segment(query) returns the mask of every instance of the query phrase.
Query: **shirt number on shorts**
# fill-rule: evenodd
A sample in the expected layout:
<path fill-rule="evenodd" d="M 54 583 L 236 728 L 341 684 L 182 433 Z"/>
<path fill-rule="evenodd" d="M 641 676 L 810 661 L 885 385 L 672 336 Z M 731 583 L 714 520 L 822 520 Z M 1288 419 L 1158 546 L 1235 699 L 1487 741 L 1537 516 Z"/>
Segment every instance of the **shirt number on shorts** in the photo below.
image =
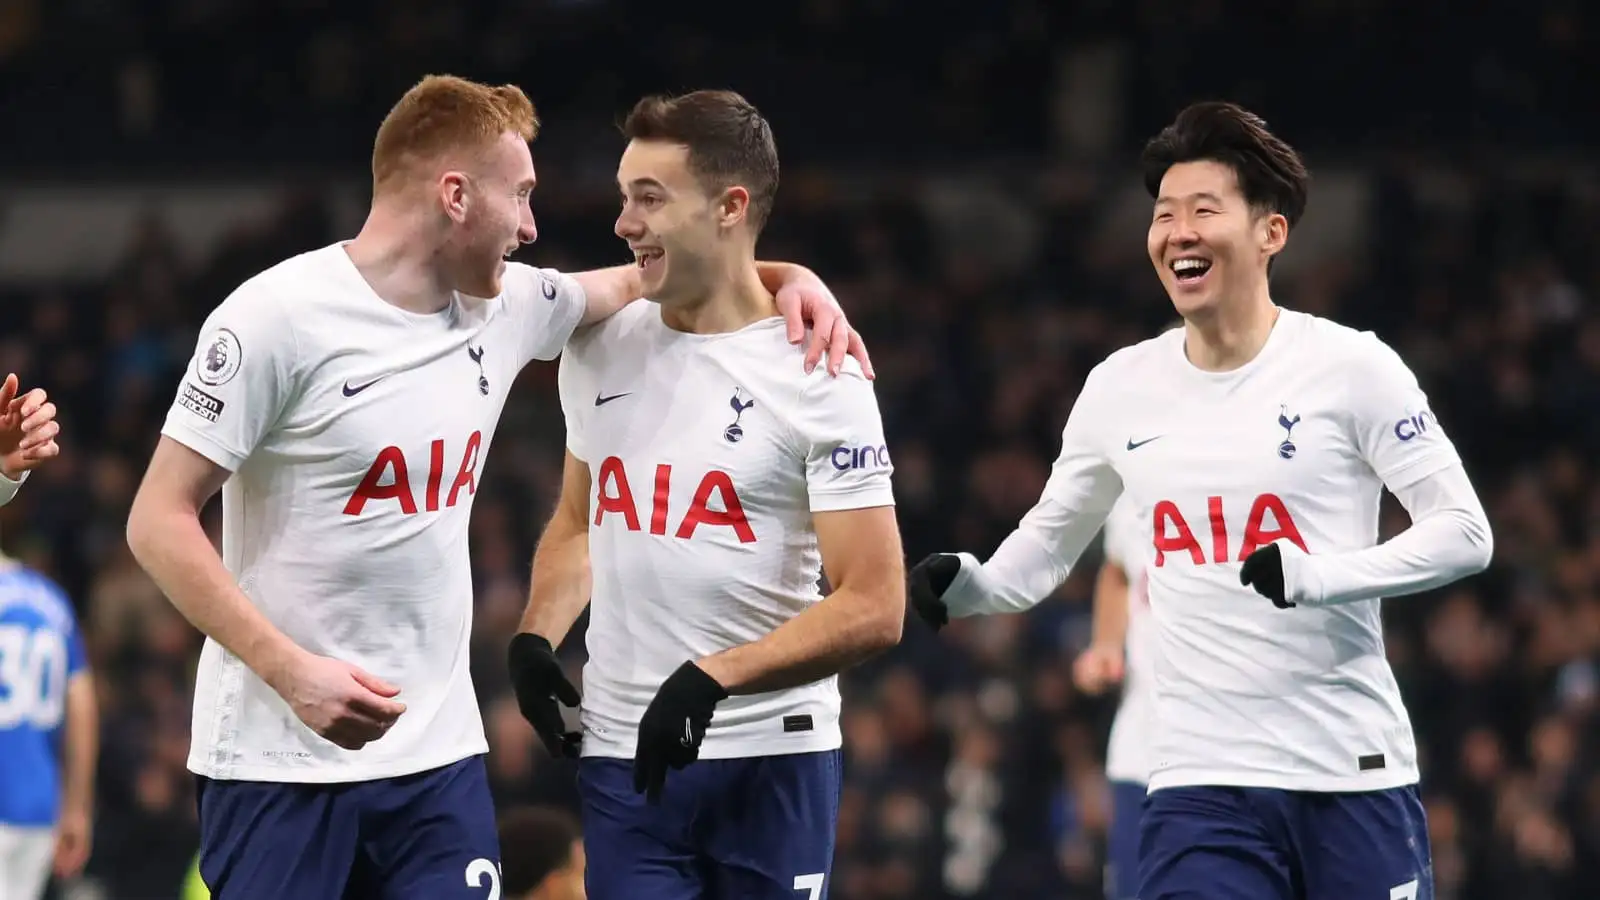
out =
<path fill-rule="evenodd" d="M 488 900 L 501 900 L 501 874 L 497 863 L 484 858 L 478 858 L 467 865 L 465 872 L 465 880 L 467 885 L 471 887 L 482 887 L 487 877 L 489 887 Z"/>
<path fill-rule="evenodd" d="M 814 873 L 805 875 L 797 875 L 794 880 L 793 887 L 794 891 L 807 891 L 806 900 L 821 900 L 825 877 L 825 873 Z"/>
<path fill-rule="evenodd" d="M 1416 900 L 1420 887 L 1420 879 L 1414 879 L 1410 881 L 1392 888 L 1390 894 L 1390 900 Z"/>

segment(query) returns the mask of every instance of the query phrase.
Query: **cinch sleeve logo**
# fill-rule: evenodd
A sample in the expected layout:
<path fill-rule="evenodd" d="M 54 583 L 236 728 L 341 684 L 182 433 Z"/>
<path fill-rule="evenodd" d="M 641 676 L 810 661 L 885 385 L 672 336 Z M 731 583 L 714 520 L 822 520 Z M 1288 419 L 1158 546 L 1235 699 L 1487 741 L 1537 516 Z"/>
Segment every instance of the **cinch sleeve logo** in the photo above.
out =
<path fill-rule="evenodd" d="M 890 466 L 890 456 L 886 445 L 870 446 L 857 446 L 843 445 L 833 450 L 830 459 L 833 466 L 837 471 L 847 471 L 857 469 L 871 469 Z"/>
<path fill-rule="evenodd" d="M 1402 442 L 1410 441 L 1427 433 L 1437 420 L 1430 410 L 1425 409 L 1418 413 L 1398 420 L 1393 427 L 1393 433 Z"/>

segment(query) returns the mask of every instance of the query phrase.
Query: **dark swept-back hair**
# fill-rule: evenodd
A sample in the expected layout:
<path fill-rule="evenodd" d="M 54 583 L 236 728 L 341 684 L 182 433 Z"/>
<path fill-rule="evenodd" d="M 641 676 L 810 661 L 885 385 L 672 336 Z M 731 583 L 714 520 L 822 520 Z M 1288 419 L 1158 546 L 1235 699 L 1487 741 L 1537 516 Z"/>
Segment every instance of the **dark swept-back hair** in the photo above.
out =
<path fill-rule="evenodd" d="M 1287 143 L 1272 133 L 1263 119 L 1233 103 L 1212 101 L 1192 104 L 1180 112 L 1175 120 L 1147 143 L 1141 157 L 1144 183 L 1152 198 L 1157 197 L 1163 177 L 1172 166 L 1184 162 L 1215 161 L 1234 170 L 1241 193 L 1254 210 L 1282 214 L 1292 229 L 1305 211 L 1310 176 L 1299 154 Z"/>
<path fill-rule="evenodd" d="M 722 90 L 702 90 L 676 96 L 649 96 L 637 102 L 621 127 L 628 140 L 662 141 L 686 145 L 690 170 L 708 189 L 721 190 L 735 185 L 744 187 L 751 196 L 747 217 L 754 232 L 759 233 L 771 213 L 779 181 L 779 161 L 772 130 L 757 108 L 736 92 Z"/>

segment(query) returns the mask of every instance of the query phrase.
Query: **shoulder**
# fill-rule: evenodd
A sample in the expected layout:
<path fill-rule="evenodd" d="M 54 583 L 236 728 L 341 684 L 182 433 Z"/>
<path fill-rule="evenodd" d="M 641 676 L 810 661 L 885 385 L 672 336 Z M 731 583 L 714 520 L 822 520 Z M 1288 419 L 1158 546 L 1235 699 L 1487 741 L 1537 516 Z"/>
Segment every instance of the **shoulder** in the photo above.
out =
<path fill-rule="evenodd" d="M 1168 365 L 1172 359 L 1182 355 L 1183 330 L 1177 328 L 1114 351 L 1089 371 L 1085 378 L 1074 407 L 1116 406 L 1127 400 L 1137 388 L 1148 386 L 1152 381 L 1152 374 Z"/>
<path fill-rule="evenodd" d="M 325 311 L 330 301 L 351 292 L 349 278 L 358 277 L 351 266 L 347 273 L 339 265 L 343 252 L 341 246 L 333 245 L 291 257 L 244 280 L 220 302 L 207 319 L 204 328 L 208 337 L 224 343 L 243 344 L 245 331 L 257 340 L 268 339 L 292 340 L 297 322 L 312 313 Z"/>
<path fill-rule="evenodd" d="M 662 328 L 658 305 L 646 300 L 640 300 L 629 304 L 614 314 L 598 322 L 577 328 L 569 339 L 562 357 L 593 365 L 603 359 L 607 353 L 622 346 L 645 343 Z"/>
<path fill-rule="evenodd" d="M 12 563 L 8 569 L 0 570 L 0 583 L 7 587 L 6 593 L 21 600 L 26 607 L 32 609 L 52 626 L 65 632 L 74 629 L 75 616 L 71 602 L 63 589 L 54 581 L 39 571 L 18 563 Z"/>
<path fill-rule="evenodd" d="M 1306 350 L 1324 364 L 1346 367 L 1354 367 L 1356 371 L 1367 371 L 1374 368 L 1390 368 L 1396 365 L 1404 366 L 1398 354 L 1373 331 L 1357 329 L 1320 316 L 1288 310 L 1284 310 L 1282 315 L 1295 317 L 1302 331 L 1302 339 Z"/>
<path fill-rule="evenodd" d="M 231 308 L 286 320 L 299 308 L 324 302 L 332 295 L 347 293 L 352 285 L 350 279 L 359 277 L 340 245 L 330 245 L 293 256 L 257 273 L 239 284 L 222 304 Z"/>

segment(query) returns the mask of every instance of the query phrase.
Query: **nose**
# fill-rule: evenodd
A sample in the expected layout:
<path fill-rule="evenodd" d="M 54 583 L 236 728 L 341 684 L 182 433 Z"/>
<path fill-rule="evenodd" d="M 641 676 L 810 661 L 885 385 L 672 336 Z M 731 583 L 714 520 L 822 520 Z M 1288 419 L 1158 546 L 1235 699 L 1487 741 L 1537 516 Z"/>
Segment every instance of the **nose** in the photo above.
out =
<path fill-rule="evenodd" d="M 629 209 L 625 208 L 617 218 L 614 228 L 614 233 L 619 237 L 625 240 L 635 240 L 644 235 L 644 229 L 642 221 L 636 216 L 631 213 Z"/>
<path fill-rule="evenodd" d="M 530 244 L 536 241 L 538 233 L 534 219 L 530 215 L 523 220 L 519 225 L 517 233 L 518 241 L 522 244 Z"/>
<path fill-rule="evenodd" d="M 1199 242 L 1200 237 L 1194 225 L 1193 218 L 1187 215 L 1180 214 L 1173 217 L 1172 224 L 1168 232 L 1167 238 L 1169 245 L 1180 246 L 1188 246 Z"/>

